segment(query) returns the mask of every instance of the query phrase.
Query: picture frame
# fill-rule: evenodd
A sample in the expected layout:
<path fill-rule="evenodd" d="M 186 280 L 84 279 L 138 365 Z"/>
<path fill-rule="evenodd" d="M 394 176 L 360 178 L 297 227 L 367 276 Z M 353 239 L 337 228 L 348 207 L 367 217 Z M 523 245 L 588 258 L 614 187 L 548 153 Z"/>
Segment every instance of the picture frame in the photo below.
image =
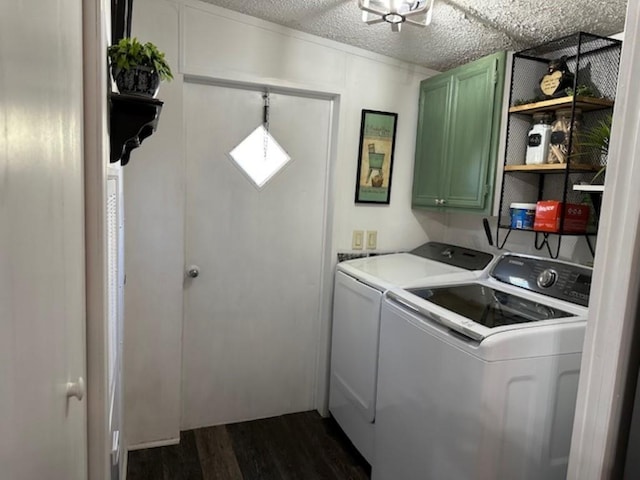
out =
<path fill-rule="evenodd" d="M 389 204 L 390 200 L 396 132 L 397 128 L 397 113 L 363 109 L 362 111 L 355 195 L 355 203 L 370 204 Z"/>

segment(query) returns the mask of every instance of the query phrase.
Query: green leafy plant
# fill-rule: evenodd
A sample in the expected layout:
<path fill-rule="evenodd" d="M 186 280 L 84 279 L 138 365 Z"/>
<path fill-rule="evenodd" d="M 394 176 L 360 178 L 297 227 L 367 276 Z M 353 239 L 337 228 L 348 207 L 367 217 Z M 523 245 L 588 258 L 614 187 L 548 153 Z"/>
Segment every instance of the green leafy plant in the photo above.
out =
<path fill-rule="evenodd" d="M 585 84 L 579 84 L 576 88 L 576 96 L 585 97 L 597 97 L 595 93 L 591 87 Z M 565 92 L 567 96 L 573 96 L 574 92 L 573 93 L 573 88 L 565 88 Z"/>
<path fill-rule="evenodd" d="M 116 44 L 108 47 L 108 55 L 111 65 L 114 70 L 128 70 L 136 66 L 142 66 L 150 68 L 156 71 L 161 80 L 170 81 L 173 77 L 170 67 L 166 60 L 164 55 L 153 43 L 149 42 L 143 44 L 135 38 L 123 38 Z"/>
<path fill-rule="evenodd" d="M 513 102 L 513 106 L 519 106 L 538 102 L 549 99 L 546 97 L 542 95 L 538 96 L 526 99 L 518 99 Z"/>
<path fill-rule="evenodd" d="M 608 155 L 610 135 L 611 135 L 612 115 L 608 115 L 596 125 L 584 133 L 581 140 L 580 145 L 582 147 L 596 148 L 599 153 L 603 155 Z M 606 172 L 606 164 L 596 173 L 591 182 L 592 183 Z"/>

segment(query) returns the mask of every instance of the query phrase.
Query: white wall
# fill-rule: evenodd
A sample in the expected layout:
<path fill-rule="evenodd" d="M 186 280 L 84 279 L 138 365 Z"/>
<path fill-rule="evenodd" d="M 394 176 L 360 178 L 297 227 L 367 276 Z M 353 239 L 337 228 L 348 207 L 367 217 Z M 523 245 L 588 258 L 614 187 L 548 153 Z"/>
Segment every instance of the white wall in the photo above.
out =
<path fill-rule="evenodd" d="M 191 0 L 136 0 L 132 33 L 143 41 L 152 41 L 165 51 L 176 77 L 172 83 L 162 85 L 159 96 L 165 103 L 157 132 L 132 154 L 131 162 L 125 169 L 126 241 L 125 409 L 128 444 L 133 447 L 158 442 L 176 441 L 179 435 L 183 260 L 184 188 L 182 94 L 183 76 L 206 77 L 222 81 L 254 83 L 337 95 L 340 108 L 332 176 L 334 182 L 332 259 L 337 251 L 350 250 L 352 229 L 377 230 L 379 250 L 407 249 L 426 241 L 428 236 L 442 235 L 442 216 L 411 211 L 410 203 L 418 101 L 419 82 L 435 72 Z M 354 206 L 354 197 L 361 109 L 393 111 L 399 115 L 390 206 Z M 322 330 L 319 365 L 326 366 L 329 325 L 325 320 Z M 324 319 L 330 305 L 330 288 L 325 288 Z M 320 370 L 318 390 L 322 397 L 326 372 Z"/>
<path fill-rule="evenodd" d="M 489 251 L 498 254 L 509 251 L 545 257 L 549 256 L 546 247 L 542 250 L 535 250 L 534 245 L 534 233 L 512 231 L 503 250 L 498 250 L 489 246 L 482 224 L 482 217 L 478 215 L 457 213 L 442 214 L 443 229 L 441 234 L 432 236 L 432 239 L 461 245 L 473 248 Z M 564 236 L 562 240 L 559 258 L 587 265 L 592 265 L 594 259 L 583 236 Z M 495 236 L 497 217 L 489 217 L 494 244 L 496 240 Z M 558 237 L 552 234 L 550 240 L 552 250 L 555 255 Z M 502 242 L 507 231 L 501 230 L 500 242 Z M 591 237 L 592 244 L 595 248 L 595 237 Z"/>
<path fill-rule="evenodd" d="M 124 171 L 125 235 L 125 268 L 126 272 L 124 350 L 125 407 L 124 418 L 126 441 L 130 446 L 149 442 L 175 440 L 179 433 L 182 308 L 183 232 L 184 192 L 182 146 L 182 83 L 180 75 L 175 67 L 175 82 L 163 85 L 160 96 L 165 103 L 157 132 L 143 143 L 141 148 L 132 152 L 131 159 Z M 135 3 L 133 22 L 135 36 L 145 41 L 153 41 L 164 51 L 171 65 L 178 65 L 178 8 L 166 1 L 140 1 Z"/>

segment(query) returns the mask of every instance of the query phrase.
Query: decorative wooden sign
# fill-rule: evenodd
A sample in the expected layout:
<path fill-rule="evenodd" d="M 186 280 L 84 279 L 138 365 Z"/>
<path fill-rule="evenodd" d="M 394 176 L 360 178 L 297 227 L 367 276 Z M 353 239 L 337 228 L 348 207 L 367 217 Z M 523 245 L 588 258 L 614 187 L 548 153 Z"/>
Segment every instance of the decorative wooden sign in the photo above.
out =
<path fill-rule="evenodd" d="M 566 62 L 567 57 L 563 56 L 562 58 L 550 61 L 548 68 L 548 73 L 541 78 L 540 83 L 540 87 L 543 94 L 549 97 L 566 96 L 565 89 L 573 86 L 574 80 L 574 76 L 572 72 L 570 72 Z"/>

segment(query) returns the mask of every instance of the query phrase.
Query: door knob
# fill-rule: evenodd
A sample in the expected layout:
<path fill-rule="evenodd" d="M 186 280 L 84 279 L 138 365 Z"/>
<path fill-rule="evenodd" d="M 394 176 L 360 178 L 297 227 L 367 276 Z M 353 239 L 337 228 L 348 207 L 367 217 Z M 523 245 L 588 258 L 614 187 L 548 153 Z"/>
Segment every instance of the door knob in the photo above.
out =
<path fill-rule="evenodd" d="M 441 205 L 443 205 L 447 202 L 446 201 L 445 199 L 441 199 L 440 202 Z"/>
<path fill-rule="evenodd" d="M 199 267 L 195 265 L 192 265 L 188 267 L 187 272 L 187 276 L 191 278 L 196 278 L 199 276 L 200 272 Z"/>
<path fill-rule="evenodd" d="M 77 382 L 68 382 L 66 385 L 66 394 L 67 398 L 75 397 L 79 402 L 83 399 L 85 392 L 85 383 L 83 378 L 79 376 Z"/>

